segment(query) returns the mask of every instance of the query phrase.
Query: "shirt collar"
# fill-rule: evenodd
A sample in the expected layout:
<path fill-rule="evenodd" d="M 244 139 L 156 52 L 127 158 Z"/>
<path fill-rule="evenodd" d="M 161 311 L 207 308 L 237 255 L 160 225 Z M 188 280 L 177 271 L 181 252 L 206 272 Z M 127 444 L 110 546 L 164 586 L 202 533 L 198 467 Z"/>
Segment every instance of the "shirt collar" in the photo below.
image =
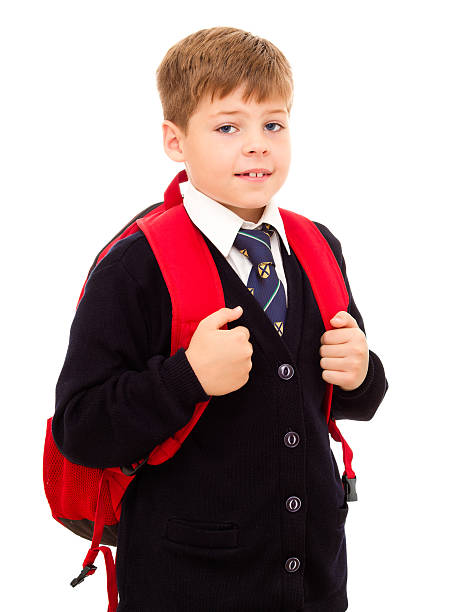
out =
<path fill-rule="evenodd" d="M 260 219 L 257 223 L 246 221 L 232 211 L 200 191 L 189 180 L 180 184 L 180 189 L 182 193 L 184 206 L 191 220 L 209 239 L 226 258 L 232 247 L 239 229 L 255 229 L 264 222 L 273 226 L 278 233 L 289 255 L 290 251 L 281 215 L 273 197 L 266 205 Z"/>

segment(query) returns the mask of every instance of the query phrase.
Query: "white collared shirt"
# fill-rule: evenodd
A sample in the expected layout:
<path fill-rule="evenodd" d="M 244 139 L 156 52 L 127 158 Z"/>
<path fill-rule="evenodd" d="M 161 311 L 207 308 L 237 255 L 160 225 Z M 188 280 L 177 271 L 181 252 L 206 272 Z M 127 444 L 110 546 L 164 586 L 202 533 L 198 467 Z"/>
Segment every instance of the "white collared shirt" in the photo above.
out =
<path fill-rule="evenodd" d="M 246 221 L 232 211 L 200 191 L 189 180 L 180 184 L 180 190 L 182 194 L 185 208 L 191 220 L 209 239 L 224 256 L 243 282 L 247 284 L 252 264 L 233 244 L 240 229 L 255 229 L 263 223 L 271 224 L 276 231 L 271 238 L 271 248 L 274 260 L 276 272 L 284 287 L 287 305 L 287 287 L 280 249 L 279 234 L 289 255 L 290 249 L 285 232 L 281 215 L 273 198 L 267 203 L 260 219 L 257 223 Z"/>

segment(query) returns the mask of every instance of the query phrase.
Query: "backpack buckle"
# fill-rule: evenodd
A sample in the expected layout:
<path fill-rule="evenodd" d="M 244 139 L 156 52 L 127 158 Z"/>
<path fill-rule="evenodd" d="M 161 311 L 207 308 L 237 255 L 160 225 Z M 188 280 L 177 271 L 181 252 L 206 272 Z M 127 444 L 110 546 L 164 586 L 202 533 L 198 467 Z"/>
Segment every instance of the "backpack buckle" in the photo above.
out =
<path fill-rule="evenodd" d="M 343 484 L 345 493 L 346 501 L 358 501 L 356 490 L 356 476 L 353 478 L 348 478 L 345 473 L 342 477 Z"/>
<path fill-rule="evenodd" d="M 127 476 L 134 476 L 140 468 L 142 468 L 147 462 L 149 458 L 149 456 L 135 465 L 137 466 L 133 468 L 135 464 L 131 464 L 123 466 L 120 466 L 120 469 L 123 474 Z"/>
<path fill-rule="evenodd" d="M 97 568 L 96 566 L 92 564 L 87 564 L 80 573 L 78 577 L 73 579 L 70 584 L 73 588 L 79 584 L 84 581 L 85 577 L 88 575 L 91 570 L 96 570 Z"/>

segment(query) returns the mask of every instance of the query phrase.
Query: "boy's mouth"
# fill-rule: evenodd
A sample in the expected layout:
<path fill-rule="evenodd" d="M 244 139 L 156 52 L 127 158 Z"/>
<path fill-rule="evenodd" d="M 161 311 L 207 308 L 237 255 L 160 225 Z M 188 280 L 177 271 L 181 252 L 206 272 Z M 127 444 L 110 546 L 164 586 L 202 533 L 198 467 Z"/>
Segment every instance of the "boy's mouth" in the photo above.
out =
<path fill-rule="evenodd" d="M 269 177 L 272 173 L 261 173 L 252 172 L 250 173 L 235 174 L 235 176 L 248 181 L 253 182 L 265 182 Z"/>

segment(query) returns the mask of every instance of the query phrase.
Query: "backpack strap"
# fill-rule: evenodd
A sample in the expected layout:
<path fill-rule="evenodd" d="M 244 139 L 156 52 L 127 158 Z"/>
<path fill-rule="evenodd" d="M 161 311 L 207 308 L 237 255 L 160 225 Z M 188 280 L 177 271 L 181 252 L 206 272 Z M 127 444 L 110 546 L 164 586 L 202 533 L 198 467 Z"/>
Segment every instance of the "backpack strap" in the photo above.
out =
<path fill-rule="evenodd" d="M 108 600 L 108 612 L 116 612 L 118 604 L 118 595 L 115 564 L 111 549 L 108 546 L 100 545 L 104 526 L 104 517 L 103 490 L 107 485 L 109 476 L 106 469 L 103 469 L 99 485 L 91 546 L 83 562 L 83 568 L 80 574 L 70 582 L 71 586 L 75 587 L 83 581 L 87 576 L 95 573 L 97 567 L 93 564 L 99 552 L 103 552 L 106 568 Z"/>
<path fill-rule="evenodd" d="M 155 255 L 170 294 L 172 307 L 171 356 L 182 347 L 187 348 L 200 321 L 216 310 L 225 307 L 224 295 L 219 275 L 213 259 L 201 233 L 191 221 L 184 206 L 173 205 L 166 208 L 163 214 L 155 214 L 137 221 L 138 225 L 145 235 Z M 200 418 L 211 398 L 196 404 L 192 418 L 184 427 L 153 449 L 148 460 L 149 464 L 156 465 L 165 461 L 174 455 Z M 220 329 L 228 329 L 227 323 Z M 189 256 L 189 265 L 187 265 L 187 252 Z"/>
<path fill-rule="evenodd" d="M 97 495 L 91 545 L 83 562 L 83 567 L 79 575 L 71 581 L 70 586 L 74 587 L 83 582 L 86 577 L 94 574 L 97 568 L 93 563 L 100 551 L 104 555 L 107 579 L 108 605 L 108 612 L 116 612 L 118 604 L 118 594 L 115 562 L 111 550 L 108 546 L 100 545 L 102 538 L 105 522 L 104 518 L 106 509 L 104 497 L 104 490 L 108 491 L 117 520 L 120 520 L 121 506 L 121 501 L 128 485 L 131 481 L 139 468 L 148 463 L 148 458 L 129 466 L 99 470 L 100 476 Z M 89 271 L 80 293 L 76 307 L 77 309 L 84 294 L 86 285 L 91 274 L 94 269 L 118 241 L 140 230 L 137 220 L 146 218 L 150 219 L 183 202 L 178 184 L 188 179 L 186 171 L 181 171 L 172 181 L 164 193 L 164 201 L 150 206 L 138 214 L 108 242 L 96 257 Z M 151 457 L 156 457 L 158 463 L 164 461 L 172 456 L 191 429 L 190 427 L 184 436 L 180 441 L 171 438 L 155 449 L 156 453 L 152 453 Z M 204 402 L 204 406 L 199 406 L 197 416 L 194 425 L 208 402 Z M 183 335 L 172 337 L 172 344 L 182 341 Z M 167 244 L 162 244 L 161 248 L 167 248 Z M 51 428 L 51 418 L 48 426 Z M 174 326 L 178 330 L 178 323 Z M 178 206 L 179 209 L 185 208 Z"/>

